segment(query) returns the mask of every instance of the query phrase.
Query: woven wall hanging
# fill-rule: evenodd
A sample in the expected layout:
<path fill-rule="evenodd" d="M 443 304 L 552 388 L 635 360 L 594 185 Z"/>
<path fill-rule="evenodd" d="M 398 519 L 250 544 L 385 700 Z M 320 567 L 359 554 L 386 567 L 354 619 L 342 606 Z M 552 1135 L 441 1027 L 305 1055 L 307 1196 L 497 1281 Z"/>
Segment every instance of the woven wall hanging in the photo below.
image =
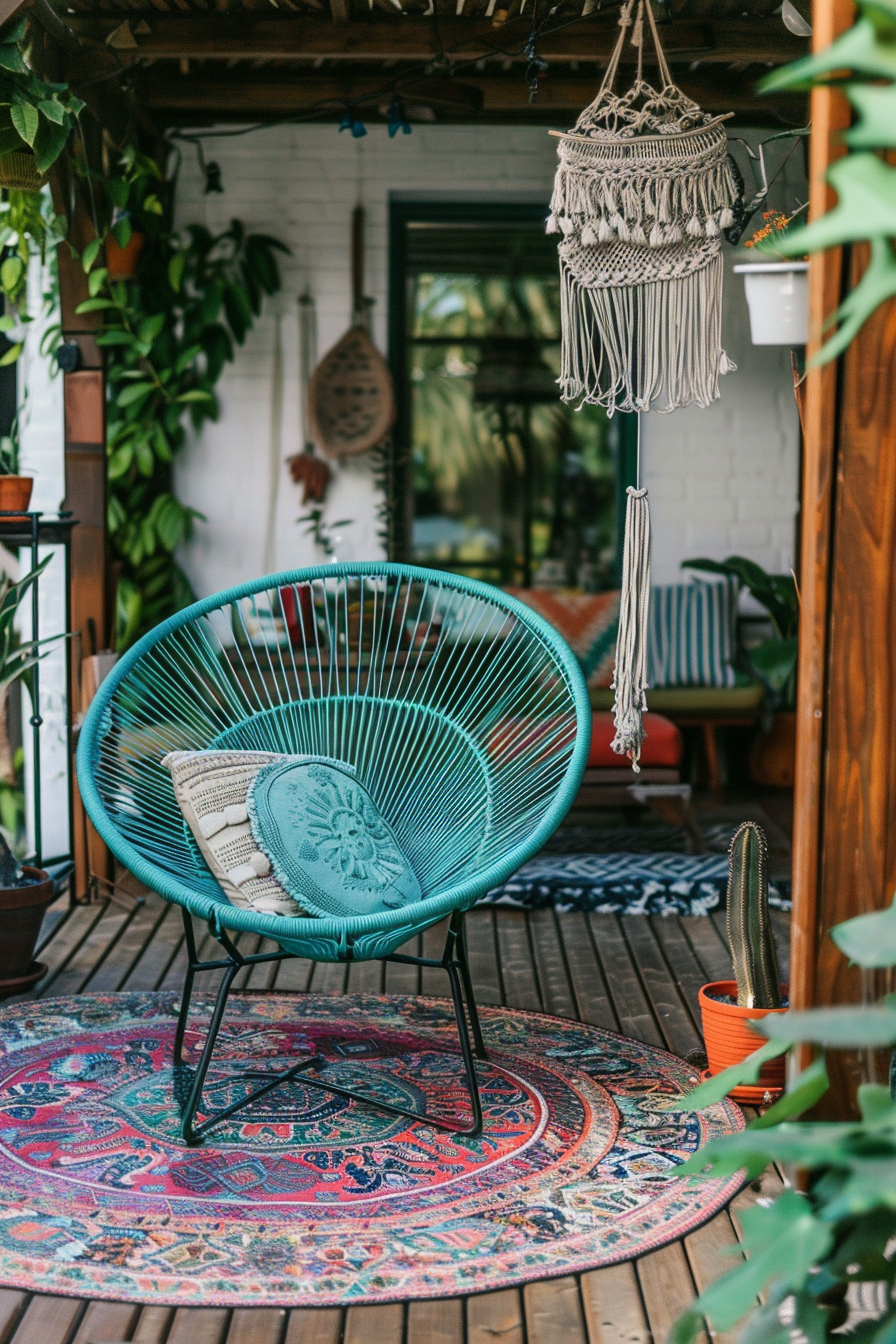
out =
<path fill-rule="evenodd" d="M 567 133 L 553 132 L 561 143 L 547 232 L 560 234 L 561 314 L 561 398 L 567 402 L 600 404 L 609 410 L 670 412 L 693 403 L 705 408 L 719 397 L 719 376 L 734 368 L 721 347 L 722 278 L 721 231 L 733 224 L 738 191 L 728 156 L 724 117 L 711 117 L 674 85 L 664 56 L 649 0 L 627 0 L 621 11 L 619 36 L 597 96 Z M 613 685 L 615 725 L 614 752 L 628 756 L 636 773 L 644 732 L 642 716 L 647 707 L 647 643 L 650 588 L 650 523 L 647 492 L 640 487 L 640 416 L 638 428 L 638 479 L 627 500 L 619 629 Z M 624 95 L 613 90 L 628 29 L 637 55 L 636 80 Z M 642 77 L 646 19 L 655 48 L 661 88 L 656 89 Z"/>
<path fill-rule="evenodd" d="M 674 410 L 692 403 L 705 407 L 718 397 L 718 376 L 733 367 L 721 347 L 722 258 L 720 232 L 734 222 L 732 208 L 738 193 L 727 154 L 726 117 L 711 117 L 674 85 L 661 46 L 650 3 L 628 0 L 620 14 L 620 34 L 596 99 L 582 112 L 571 132 L 550 132 L 561 139 L 548 231 L 562 234 L 559 246 L 562 296 L 562 360 L 560 384 L 562 400 L 601 404 L 611 411 Z M 628 29 L 638 58 L 636 80 L 624 95 L 613 90 Z M 642 78 L 645 16 L 656 48 L 661 88 L 657 90 Z"/>

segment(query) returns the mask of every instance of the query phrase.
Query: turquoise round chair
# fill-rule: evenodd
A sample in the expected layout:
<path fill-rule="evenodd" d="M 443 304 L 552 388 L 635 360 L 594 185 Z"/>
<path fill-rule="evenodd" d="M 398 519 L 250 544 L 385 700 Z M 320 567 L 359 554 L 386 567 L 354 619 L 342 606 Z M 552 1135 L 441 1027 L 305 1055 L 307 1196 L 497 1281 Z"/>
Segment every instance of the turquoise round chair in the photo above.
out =
<path fill-rule="evenodd" d="M 443 572 L 375 562 L 331 565 L 270 576 L 197 602 L 154 629 L 124 655 L 101 686 L 81 729 L 77 763 L 79 787 L 88 815 L 114 856 L 142 882 L 183 909 L 189 960 L 175 1041 L 175 1090 L 185 1142 L 199 1143 L 212 1125 L 302 1072 L 302 1083 L 473 1137 L 483 1124 L 473 1055 L 486 1057 L 466 957 L 462 914 L 540 849 L 564 817 L 580 786 L 589 746 L 591 712 L 585 681 L 569 647 L 536 613 L 494 587 Z M 163 759 L 170 751 L 207 749 L 264 751 L 324 757 L 352 767 L 389 825 L 420 886 L 421 899 L 399 909 L 341 917 L 292 918 L 234 906 L 217 883 L 186 827 Z M 242 1069 L 237 1101 L 216 1113 L 202 1105 L 203 1088 L 233 979 L 245 965 L 294 956 L 341 962 L 382 958 L 443 967 L 449 976 L 471 1109 L 470 1116 L 427 1116 L 349 1091 L 326 1077 L 327 1059 L 315 1055 L 278 1074 Z M 195 976 L 203 970 L 224 971 L 203 1050 L 194 1067 L 183 1063 L 183 1044 Z M 449 916 L 444 956 L 436 961 L 400 953 L 402 943 Z M 198 960 L 193 918 L 205 924 L 223 950 L 213 961 Z M 243 955 L 238 948 L 240 933 L 258 934 L 277 943 L 277 952 Z"/>

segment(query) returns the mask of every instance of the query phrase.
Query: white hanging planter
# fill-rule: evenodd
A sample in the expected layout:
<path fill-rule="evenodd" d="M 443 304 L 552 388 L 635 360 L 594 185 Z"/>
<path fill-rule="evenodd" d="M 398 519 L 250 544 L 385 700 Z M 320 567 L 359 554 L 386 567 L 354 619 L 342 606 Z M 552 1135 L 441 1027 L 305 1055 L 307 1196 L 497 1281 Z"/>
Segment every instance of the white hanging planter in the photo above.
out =
<path fill-rule="evenodd" d="M 751 336 L 753 345 L 779 345 L 793 347 L 807 344 L 808 335 L 808 262 L 782 261 L 757 262 L 735 264 L 734 273 L 743 275 L 750 316 Z"/>

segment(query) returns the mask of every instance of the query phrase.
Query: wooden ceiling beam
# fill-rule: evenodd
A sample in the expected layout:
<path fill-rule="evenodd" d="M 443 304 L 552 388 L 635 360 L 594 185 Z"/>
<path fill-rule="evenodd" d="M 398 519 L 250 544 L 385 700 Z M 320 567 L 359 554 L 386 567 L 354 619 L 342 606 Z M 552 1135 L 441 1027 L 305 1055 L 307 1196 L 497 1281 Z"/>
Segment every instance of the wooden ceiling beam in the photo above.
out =
<path fill-rule="evenodd" d="M 176 60 L 243 60 L 309 58 L 345 61 L 432 60 L 440 56 L 435 29 L 429 20 L 410 16 L 347 22 L 305 17 L 257 17 L 253 14 L 148 14 L 144 20 L 151 32 L 135 34 L 136 47 L 116 54 L 138 61 L 142 57 Z M 790 35 L 777 15 L 764 19 L 712 21 L 673 20 L 660 28 L 669 58 L 692 58 L 710 63 L 753 62 L 783 63 L 806 54 L 808 42 Z M 532 30 L 529 20 L 514 20 L 497 27 L 488 21 L 458 19 L 440 19 L 439 29 L 444 55 L 454 62 L 522 52 Z M 606 17 L 592 16 L 543 33 L 538 42 L 539 54 L 548 61 L 606 61 L 618 36 L 618 26 Z M 101 44 L 121 22 L 121 17 L 71 15 L 68 21 L 83 39 Z M 346 0 L 330 0 L 334 19 L 347 12 Z"/>
<path fill-rule="evenodd" d="M 141 95 L 149 109 L 168 121 L 188 120 L 191 115 L 203 118 L 261 119 L 300 114 L 316 109 L 320 103 L 332 104 L 333 112 L 347 103 L 369 104 L 374 115 L 380 101 L 388 101 L 392 91 L 383 92 L 388 80 L 374 76 L 345 77 L 302 72 L 293 80 L 200 76 L 178 79 L 155 74 L 141 85 Z M 529 104 L 527 86 L 518 73 L 504 76 L 468 74 L 462 82 L 479 88 L 483 95 L 483 111 L 469 120 L 488 119 L 489 114 L 526 113 L 529 120 L 545 120 L 556 114 L 560 125 L 589 102 L 597 93 L 594 77 L 566 74 L 543 79 L 536 104 Z M 759 97 L 751 77 L 722 77 L 699 73 L 681 79 L 681 88 L 710 112 L 754 113 L 765 118 L 778 112 L 798 120 L 805 115 L 805 100 L 799 95 Z M 413 102 L 413 85 L 398 90 L 409 102 Z M 320 116 L 326 118 L 327 108 L 321 107 Z"/>

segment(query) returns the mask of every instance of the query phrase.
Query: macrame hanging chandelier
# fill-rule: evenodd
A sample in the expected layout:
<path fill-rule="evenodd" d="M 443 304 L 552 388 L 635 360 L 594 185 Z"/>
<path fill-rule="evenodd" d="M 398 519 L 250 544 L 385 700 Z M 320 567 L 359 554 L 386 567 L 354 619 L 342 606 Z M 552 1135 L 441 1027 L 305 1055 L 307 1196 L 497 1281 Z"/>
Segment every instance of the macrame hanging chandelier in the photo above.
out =
<path fill-rule="evenodd" d="M 671 411 L 693 403 L 705 408 L 718 398 L 718 376 L 734 368 L 721 347 L 722 258 L 720 233 L 735 221 L 731 208 L 739 195 L 728 157 L 723 117 L 711 117 L 674 85 L 664 56 L 649 0 L 626 0 L 619 22 L 621 31 L 597 96 L 568 133 L 550 132 L 561 139 L 548 232 L 562 234 L 559 246 L 562 299 L 561 394 L 563 401 L 600 404 L 610 411 Z M 625 94 L 613 90 L 628 29 L 637 55 L 637 78 Z M 655 48 L 661 86 L 658 91 L 642 77 L 646 17 Z"/>

